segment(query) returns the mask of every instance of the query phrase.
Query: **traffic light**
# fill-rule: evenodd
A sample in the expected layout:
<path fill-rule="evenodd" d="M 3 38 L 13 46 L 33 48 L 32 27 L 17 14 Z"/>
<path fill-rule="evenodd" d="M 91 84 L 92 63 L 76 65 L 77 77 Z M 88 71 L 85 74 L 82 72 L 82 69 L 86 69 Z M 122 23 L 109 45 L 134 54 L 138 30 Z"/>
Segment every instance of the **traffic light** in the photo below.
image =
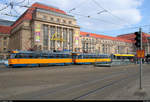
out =
<path fill-rule="evenodd" d="M 136 41 L 135 44 L 136 47 L 139 48 L 141 47 L 141 36 L 140 32 L 135 32 L 134 34 L 136 35 L 135 40 Z"/>

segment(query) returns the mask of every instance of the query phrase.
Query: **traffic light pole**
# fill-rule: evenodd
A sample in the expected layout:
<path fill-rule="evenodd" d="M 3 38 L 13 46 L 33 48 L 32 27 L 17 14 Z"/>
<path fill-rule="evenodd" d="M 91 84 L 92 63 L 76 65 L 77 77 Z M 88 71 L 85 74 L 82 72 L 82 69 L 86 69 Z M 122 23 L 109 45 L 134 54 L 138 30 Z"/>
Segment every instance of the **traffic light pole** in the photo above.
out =
<path fill-rule="evenodd" d="M 140 89 L 142 89 L 142 58 L 140 58 Z M 141 35 L 141 41 L 140 44 L 141 42 L 140 50 L 142 50 L 142 30 L 143 29 L 139 28 L 139 32 Z"/>

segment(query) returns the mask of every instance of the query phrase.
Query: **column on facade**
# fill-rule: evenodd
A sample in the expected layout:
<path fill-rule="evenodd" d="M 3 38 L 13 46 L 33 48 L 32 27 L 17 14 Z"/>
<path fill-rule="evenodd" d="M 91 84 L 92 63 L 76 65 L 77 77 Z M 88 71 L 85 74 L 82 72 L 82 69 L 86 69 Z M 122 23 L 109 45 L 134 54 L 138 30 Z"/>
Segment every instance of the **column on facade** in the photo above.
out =
<path fill-rule="evenodd" d="M 67 39 L 68 41 L 67 36 L 67 28 L 63 28 L 63 38 L 64 40 L 63 45 L 63 49 L 67 49 L 67 44 L 68 43 Z"/>

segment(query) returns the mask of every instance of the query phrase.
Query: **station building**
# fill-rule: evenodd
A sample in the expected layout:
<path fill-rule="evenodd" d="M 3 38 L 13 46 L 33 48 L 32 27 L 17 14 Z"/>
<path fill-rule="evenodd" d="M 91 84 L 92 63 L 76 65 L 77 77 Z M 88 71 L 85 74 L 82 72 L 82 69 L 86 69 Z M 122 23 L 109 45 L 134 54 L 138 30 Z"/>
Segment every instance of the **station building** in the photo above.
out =
<path fill-rule="evenodd" d="M 9 50 L 15 50 L 13 49 L 24 50 L 68 50 L 72 50 L 76 49 L 77 46 L 75 44 L 75 38 L 79 36 L 80 32 L 80 27 L 76 25 L 76 20 L 74 17 L 67 14 L 63 11 L 55 7 L 49 6 L 39 3 L 35 3 L 15 22 L 12 26 L 9 43 Z"/>
<path fill-rule="evenodd" d="M 95 53 L 108 54 L 125 54 L 133 52 L 133 42 L 131 40 L 127 40 L 122 38 L 117 37 L 113 37 L 104 35 L 97 34 L 85 32 L 80 32 L 80 37 L 81 41 L 80 46 L 83 46 L 81 47 L 82 51 L 81 52 Z"/>
<path fill-rule="evenodd" d="M 142 32 L 142 47 L 145 51 L 145 55 L 150 54 L 150 34 L 149 34 Z M 119 35 L 116 37 L 123 39 L 124 39 L 132 41 L 133 45 L 133 52 L 136 52 L 137 48 L 134 46 L 135 40 L 134 40 L 136 36 L 135 35 L 134 33 L 129 33 L 131 34 L 125 34 Z"/>
<path fill-rule="evenodd" d="M 51 6 L 36 2 L 29 8 L 15 21 L 14 22 L 5 20 L 0 20 L 0 57 L 3 58 L 7 58 L 8 54 L 7 52 L 13 50 L 30 50 L 51 51 L 71 51 L 89 53 L 113 54 L 116 53 L 130 53 L 135 52 L 134 41 L 134 34 L 127 34 L 114 37 L 104 35 L 85 32 L 80 31 L 80 27 L 77 25 L 77 21 L 74 16 L 69 15 L 65 12 L 56 7 Z M 150 51 L 149 42 L 148 44 L 146 43 L 150 40 L 144 40 L 146 45 L 142 44 L 144 45 L 147 52 L 149 52 Z M 147 39 L 150 35 L 144 33 Z M 132 36 L 130 40 L 128 36 Z"/>
<path fill-rule="evenodd" d="M 8 55 L 8 51 L 9 41 L 11 39 L 9 39 L 11 28 L 10 26 L 13 24 L 13 21 L 11 21 L 0 19 L 0 59 L 5 58 L 6 59 Z"/>

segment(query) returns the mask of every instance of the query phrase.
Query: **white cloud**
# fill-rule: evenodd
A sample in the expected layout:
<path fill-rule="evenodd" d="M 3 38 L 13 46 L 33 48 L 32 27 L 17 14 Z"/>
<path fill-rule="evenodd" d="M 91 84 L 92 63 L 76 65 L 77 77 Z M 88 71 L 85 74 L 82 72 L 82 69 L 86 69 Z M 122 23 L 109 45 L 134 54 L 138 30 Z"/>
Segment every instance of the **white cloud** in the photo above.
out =
<path fill-rule="evenodd" d="M 144 0 L 95 0 L 98 4 L 96 4 L 92 1 L 94 0 L 33 0 L 32 1 L 30 0 L 31 3 L 38 2 L 36 1 L 43 3 L 52 5 L 57 7 L 65 11 L 68 11 L 73 8 L 77 8 L 71 13 L 75 13 L 86 16 L 90 16 L 90 18 L 87 18 L 79 16 L 72 14 L 73 15 L 77 18 L 78 25 L 83 29 L 81 30 L 98 31 L 104 31 L 118 29 L 125 27 L 126 27 L 127 24 L 130 25 L 136 24 L 140 22 L 142 18 L 141 14 L 138 8 L 139 7 L 141 6 Z M 99 4 L 102 6 L 110 12 L 111 13 L 105 12 L 104 12 L 101 14 L 96 14 L 102 10 L 104 10 L 97 5 Z M 25 10 L 24 8 L 20 8 L 20 10 L 17 6 L 17 11 L 22 14 Z M 21 1 L 19 0 L 14 0 L 17 1 Z M 26 3 L 27 5 L 27 2 Z"/>

